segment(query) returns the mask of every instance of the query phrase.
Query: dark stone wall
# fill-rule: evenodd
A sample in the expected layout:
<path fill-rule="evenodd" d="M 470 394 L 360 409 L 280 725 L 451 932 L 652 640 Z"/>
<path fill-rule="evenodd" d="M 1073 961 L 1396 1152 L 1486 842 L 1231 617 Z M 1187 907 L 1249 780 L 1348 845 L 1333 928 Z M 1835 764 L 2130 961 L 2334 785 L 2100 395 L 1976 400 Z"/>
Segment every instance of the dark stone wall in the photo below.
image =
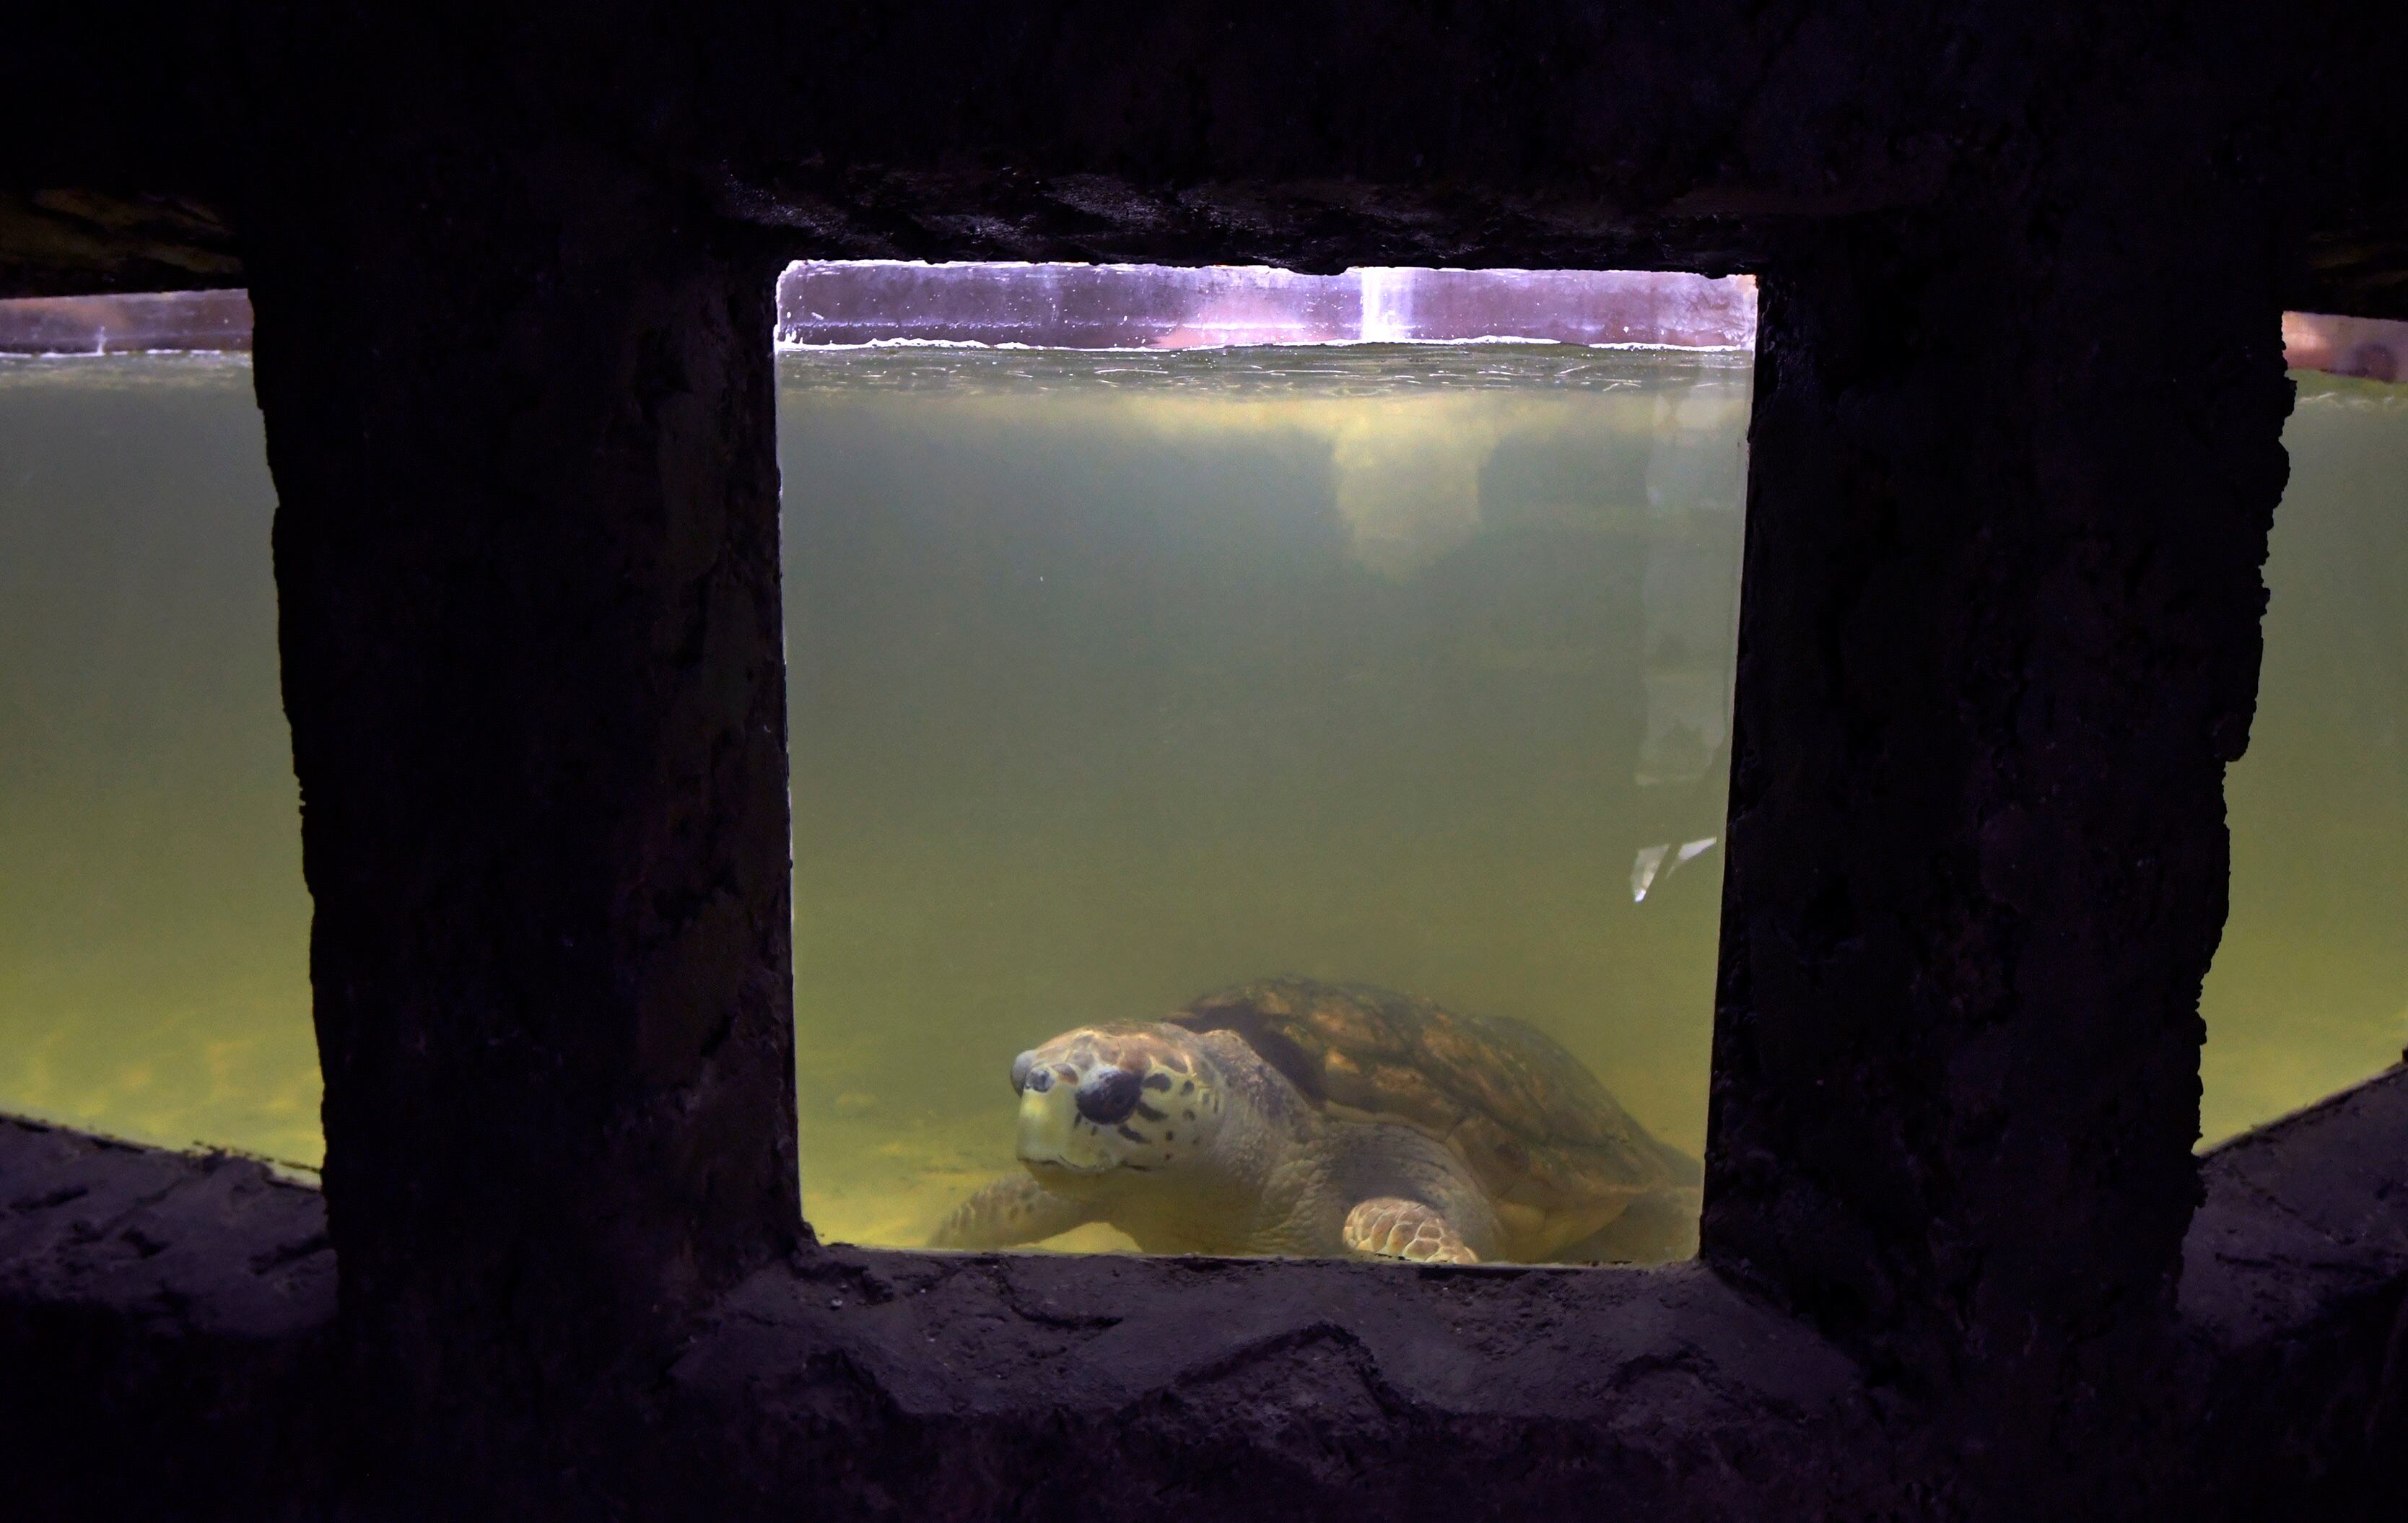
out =
<path fill-rule="evenodd" d="M 316 1189 L 277 1178 L 257 1162 L 223 1156 L 185 1157 L 0 1119 L 0 1463 L 10 1516 L 95 1519 L 150 1516 L 322 1516 L 348 1441 L 336 1327 L 336 1272 L 323 1200 Z"/>
<path fill-rule="evenodd" d="M 1213 1517 L 1586 1516 L 1607 1508 L 1659 1518 L 1962 1516 L 1985 1511 L 1967 1482 L 1981 1435 L 1960 1425 L 1955 1453 L 1933 1451 L 1933 1409 L 1885 1386 L 1792 1320 L 1696 1267 L 1627 1273 L 1541 1269 L 1412 1272 L 1262 1263 L 833 1253 L 764 1269 L 722 1300 L 649 1389 L 609 1495 L 592 1495 L 593 1468 L 541 1477 L 510 1516 L 954 1517 Z M 185 1157 L 0 1120 L 0 1343 L 13 1358 L 0 1391 L 0 1455 L 17 1508 L 44 1517 L 464 1516 L 468 1476 L 377 1471 L 374 1420 L 357 1421 L 336 1333 L 333 1265 L 320 1197 L 237 1158 Z M 2401 1325 L 2408 1288 L 2408 1071 L 2399 1070 L 2209 1154 L 2179 1306 L 2180 1359 L 2148 1393 L 2163 1434 L 2155 1450 L 2115 1457 L 2146 1469 L 2158 1493 L 2149 1507 L 2128 1506 L 2133 1474 L 2043 1516 L 2390 1518 L 2407 1477 Z M 2072 1450 L 2052 1467 L 2099 1485 Z M 2002 1494 L 1991 1516 L 2034 1516 Z"/>
<path fill-rule="evenodd" d="M 239 246 L 276 483 L 285 692 L 303 797 L 337 1318 L 240 1346 L 165 1324 L 125 1334 L 121 1302 L 20 1274 L 0 1335 L 61 1370 L 83 1414 L 170 1431 L 181 1455 L 257 1414 L 359 1515 L 823 1511 L 838 1516 L 1393 1516 L 1438 1498 L 1470 1516 L 1610 1507 L 1670 1516 L 2144 1516 L 2273 1492 L 2198 1495 L 2200 1413 L 2169 1398 L 2232 1368 L 2177 1315 L 2184 1236 L 2196 1202 L 2197 997 L 2224 912 L 2220 770 L 2246 743 L 2266 526 L 2282 481 L 2278 311 L 2326 232 L 2388 205 L 2387 22 L 2358 7 L 1838 5 L 1103 4 L 423 9 L 261 4 L 179 12 L 159 53 L 113 71 L 99 13 L 45 20 L 0 193 L 197 206 Z M 796 1210 L 770 278 L 796 254 L 1751 267 L 1765 292 L 1703 1263 L 1650 1273 L 956 1259 L 820 1249 Z M 2278 1439 L 2328 1464 L 2327 1511 L 2375 1513 L 2386 1474 L 2346 1437 L 2397 1427 L 2399 1365 L 2364 1353 L 2400 1272 L 2362 1241 L 2363 1295 L 2284 1326 L 2303 1368 L 2346 1393 Z M 251 1470 L 202 1504 L 253 1516 L 315 1494 Z M 0 251 L 14 289 L 77 289 L 68 262 Z M 91 288 L 174 261 L 95 258 Z M 10 1460 L 76 1497 L 42 1449 Z"/>
<path fill-rule="evenodd" d="M 326 1180 L 348 1316 L 375 1348 L 396 1405 L 442 1407 L 468 1389 L 570 1401 L 627 1362 L 655 1356 L 686 1311 L 797 1243 L 784 725 L 769 308 L 773 266 L 682 221 L 676 200 L 610 166 L 549 159 L 409 161 L 351 151 L 301 162 L 340 190 L 263 204 L 251 219 L 257 381 L 280 498 L 275 532 L 284 692 L 303 802 L 303 866 L 315 905 L 310 964 L 325 1088 Z"/>
<path fill-rule="evenodd" d="M 1862 1351 L 1872 1372 L 1945 1402 L 1963 1436 L 1957 1487 L 2031 1507 L 2145 1512 L 2155 1411 L 2112 1393 L 2143 1389 L 2162 1364 L 2181 1243 L 2197 1194 L 2199 993 L 2226 912 L 2223 769 L 2245 746 L 2258 657 L 2259 566 L 2286 469 L 2277 438 L 2286 410 L 2271 239 L 2231 236 L 2265 207 L 2263 186 L 2204 159 L 2186 164 L 2143 111 L 2115 108 L 2042 173 L 2012 180 L 1975 165 L 1940 207 L 1826 224 L 1764 278 L 1704 1253 Z"/>

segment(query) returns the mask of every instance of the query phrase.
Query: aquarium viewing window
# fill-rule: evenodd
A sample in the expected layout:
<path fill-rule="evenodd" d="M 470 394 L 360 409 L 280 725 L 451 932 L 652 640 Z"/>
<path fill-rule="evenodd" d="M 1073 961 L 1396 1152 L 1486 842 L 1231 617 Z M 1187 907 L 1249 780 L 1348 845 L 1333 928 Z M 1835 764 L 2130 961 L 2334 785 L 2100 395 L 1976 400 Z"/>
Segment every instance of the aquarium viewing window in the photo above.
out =
<path fill-rule="evenodd" d="M 0 356 L 0 1108 L 160 1144 L 234 1146 L 304 1166 L 320 1160 L 320 1086 L 307 974 L 310 904 L 301 875 L 297 792 L 280 700 L 270 532 L 275 502 L 247 355 L 206 351 L 249 340 L 248 309 L 237 292 L 223 296 L 0 303 L 0 347 L 71 347 L 73 356 Z"/>
<path fill-rule="evenodd" d="M 795 820 L 796 1013 L 805 1213 L 823 1238 L 875 1244 L 1651 1262 L 1691 1250 L 1701 1175 L 1755 315 L 1751 282 L 1667 274 L 1367 269 L 1324 279 L 1265 269 L 859 264 L 795 266 L 780 289 L 780 413 Z"/>
<path fill-rule="evenodd" d="M 2293 313 L 2284 325 L 2298 394 L 2284 437 L 2291 470 L 2270 539 L 2262 669 L 2247 754 L 2229 770 L 2225 792 L 2233 844 L 2229 914 L 2203 992 L 2202 1137 L 2211 1143 L 2294 1110 L 2401 1059 L 2408 1032 L 2408 631 L 2399 612 L 2408 602 L 2408 324 Z"/>
<path fill-rule="evenodd" d="M 1253 268 L 798 265 L 781 281 L 777 330 L 794 808 L 797 1087 L 805 1208 L 823 1238 L 871 1244 L 1330 1252 L 1329 1231 L 1380 1251 L 1641 1261 L 1687 1250 L 1704 1126 L 1755 310 L 1747 282 L 1654 274 L 1367 269 L 1322 279 Z M 321 1152 L 295 796 L 279 697 L 267 480 L 241 294 L 0 302 L 0 1108 L 165 1144 L 211 1143 L 311 1166 Z M 2233 911 L 2205 993 L 2204 1131 L 2212 1142 L 2387 1064 L 2408 1038 L 2408 976 L 2393 929 L 2408 905 L 2398 607 L 2408 585 L 2396 505 L 2408 459 L 2401 325 L 2292 314 L 2286 334 L 2300 387 L 2270 565 L 2264 682 L 2248 754 L 2229 774 Z M 1234 1135 L 1320 1192 L 1311 1230 L 1249 1222 L 1268 1176 L 1225 1171 L 1205 1198 L 1151 1188 L 1242 1102 Z M 1071 1165 L 1134 1164 L 1127 1201 L 1039 1194 L 1023 1152 Z M 1326 1133 L 1372 1120 L 1402 1129 L 1356 1148 Z M 1127 1021 L 1164 1027 L 1144 1042 L 1078 1033 Z M 1280 1131 L 1262 1114 L 1262 1086 L 1289 1099 Z"/>

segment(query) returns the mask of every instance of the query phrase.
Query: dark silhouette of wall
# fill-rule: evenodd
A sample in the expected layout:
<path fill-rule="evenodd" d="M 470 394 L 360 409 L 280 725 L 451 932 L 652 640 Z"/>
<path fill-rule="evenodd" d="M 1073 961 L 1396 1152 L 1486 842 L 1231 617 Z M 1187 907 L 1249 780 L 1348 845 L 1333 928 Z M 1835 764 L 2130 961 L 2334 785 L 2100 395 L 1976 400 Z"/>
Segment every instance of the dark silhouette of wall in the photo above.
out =
<path fill-rule="evenodd" d="M 2221 769 L 2245 745 L 2285 409 L 2278 313 L 2381 291 L 2397 130 L 2376 87 L 2401 22 L 2354 7 L 1828 5 L 882 5 L 365 11 L 228 3 L 165 14 L 137 61 L 96 16 L 28 26 L 0 223 L 11 290 L 96 290 L 222 255 L 141 208 L 189 204 L 230 236 L 257 313 L 256 374 L 276 478 L 285 696 L 302 790 L 337 1304 L 242 1324 L 219 1304 L 327 1253 L 291 1240 L 307 1210 L 242 1171 L 11 1132 L 5 1338 L 12 1473 L 58 1510 L 132 1499 L 247 1516 L 609 1515 L 1232 1516 L 2258 1516 L 2292 1483 L 2332 1516 L 2374 1516 L 2398 1486 L 2401 1200 L 2395 1174 L 2346 1173 L 2336 1225 L 2272 1262 L 2348 1261 L 2346 1292 L 2303 1269 L 2276 1286 L 2197 1248 L 2198 991 L 2225 912 Z M 788 258 L 863 254 L 1756 270 L 1763 297 L 1706 1218 L 1699 1263 L 1655 1272 L 976 1258 L 822 1248 L 796 1210 L 770 284 Z M 2285 1132 L 2293 1191 L 2399 1130 L 2391 1081 Z M 216 1178 L 249 1200 L 145 1257 L 125 1213 L 203 1200 Z M 164 1170 L 154 1202 L 83 1217 L 55 1180 Z M 2286 1197 L 2251 1189 L 2243 1153 L 2224 1231 L 2279 1237 Z M 71 1458 L 95 1432 L 146 1449 L 159 1481 Z M 2282 1315 L 2229 1316 L 2230 1296 L 2282 1299 Z"/>

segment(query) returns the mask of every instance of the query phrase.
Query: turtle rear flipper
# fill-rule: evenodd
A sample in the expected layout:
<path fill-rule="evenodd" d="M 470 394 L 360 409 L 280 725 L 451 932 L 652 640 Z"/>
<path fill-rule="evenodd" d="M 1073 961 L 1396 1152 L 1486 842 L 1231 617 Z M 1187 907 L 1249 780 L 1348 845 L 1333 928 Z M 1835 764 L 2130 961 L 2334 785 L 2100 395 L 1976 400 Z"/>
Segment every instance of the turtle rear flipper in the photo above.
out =
<path fill-rule="evenodd" d="M 1096 1219 L 1089 1205 L 1046 1189 L 1034 1179 L 1024 1175 L 998 1179 L 980 1188 L 948 1214 L 928 1243 L 935 1248 L 985 1250 L 1036 1243 L 1059 1235 Z"/>
<path fill-rule="evenodd" d="M 1397 1258 L 1417 1263 L 1474 1263 L 1479 1257 L 1440 1213 L 1423 1202 L 1390 1196 L 1362 1200 L 1350 1211 L 1341 1232 L 1348 1250 L 1373 1257 Z"/>

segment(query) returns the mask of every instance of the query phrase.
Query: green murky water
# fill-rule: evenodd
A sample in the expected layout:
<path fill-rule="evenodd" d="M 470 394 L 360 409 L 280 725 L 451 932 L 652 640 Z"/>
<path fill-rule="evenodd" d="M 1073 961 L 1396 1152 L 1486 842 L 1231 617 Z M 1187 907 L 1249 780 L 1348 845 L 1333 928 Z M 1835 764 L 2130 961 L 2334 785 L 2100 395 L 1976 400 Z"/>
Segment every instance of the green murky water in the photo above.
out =
<path fill-rule="evenodd" d="M 0 1107 L 159 1143 L 222 1142 L 308 1163 L 322 1154 L 307 959 L 309 902 L 300 876 L 297 798 L 279 687 L 268 532 L 274 502 L 247 362 L 210 357 L 151 356 L 0 363 Z"/>
<path fill-rule="evenodd" d="M 2271 592 L 2258 704 L 2248 754 L 2227 773 L 2233 868 L 2230 916 L 2201 1001 L 2210 1034 L 2203 1058 L 2203 1133 L 2214 1141 L 2286 1112 L 2399 1061 L 2408 1038 L 2408 387 L 2300 372 L 2298 406 L 2285 434 L 2292 468 L 2265 576 Z"/>
<path fill-rule="evenodd" d="M 798 1071 L 807 1209 L 831 1237 L 915 1242 L 960 1192 L 1010 1165 L 1012 1053 L 1080 1021 L 1159 1013 L 1221 983 L 1276 971 L 1369 980 L 1532 1021 L 1561 1038 L 1660 1136 L 1694 1150 L 1702 1138 L 1719 850 L 1631 890 L 1641 852 L 1718 834 L 1748 373 L 1731 359 L 1503 347 L 1130 355 L 908 350 L 781 359 L 796 814 Z M 267 481 L 243 361 L 161 357 L 0 363 L 0 1106 L 163 1143 L 227 1143 L 306 1163 L 319 1155 L 294 787 L 277 694 Z M 2404 1038 L 2408 787 L 2408 539 L 2397 522 L 2408 464 L 2408 391 L 2307 377 L 2290 433 L 2295 478 L 2276 531 L 2265 695 L 2251 754 L 2234 772 L 2235 914 L 2208 991 L 2207 1134 L 2225 1135 L 2384 1067 Z"/>
<path fill-rule="evenodd" d="M 866 1242 L 916 1243 L 962 1192 L 1014 1165 L 1011 1056 L 1072 1025 L 1162 1014 L 1219 985 L 1272 973 L 1373 983 L 1533 1022 L 1566 1042 L 1658 1135 L 1693 1150 L 1702 1145 L 1720 855 L 1709 850 L 1632 899 L 1637 854 L 1720 834 L 1750 376 L 1745 358 L 1491 346 L 1120 354 L 792 354 L 783 368 L 798 974 L 806 1210 L 826 1231 Z"/>

